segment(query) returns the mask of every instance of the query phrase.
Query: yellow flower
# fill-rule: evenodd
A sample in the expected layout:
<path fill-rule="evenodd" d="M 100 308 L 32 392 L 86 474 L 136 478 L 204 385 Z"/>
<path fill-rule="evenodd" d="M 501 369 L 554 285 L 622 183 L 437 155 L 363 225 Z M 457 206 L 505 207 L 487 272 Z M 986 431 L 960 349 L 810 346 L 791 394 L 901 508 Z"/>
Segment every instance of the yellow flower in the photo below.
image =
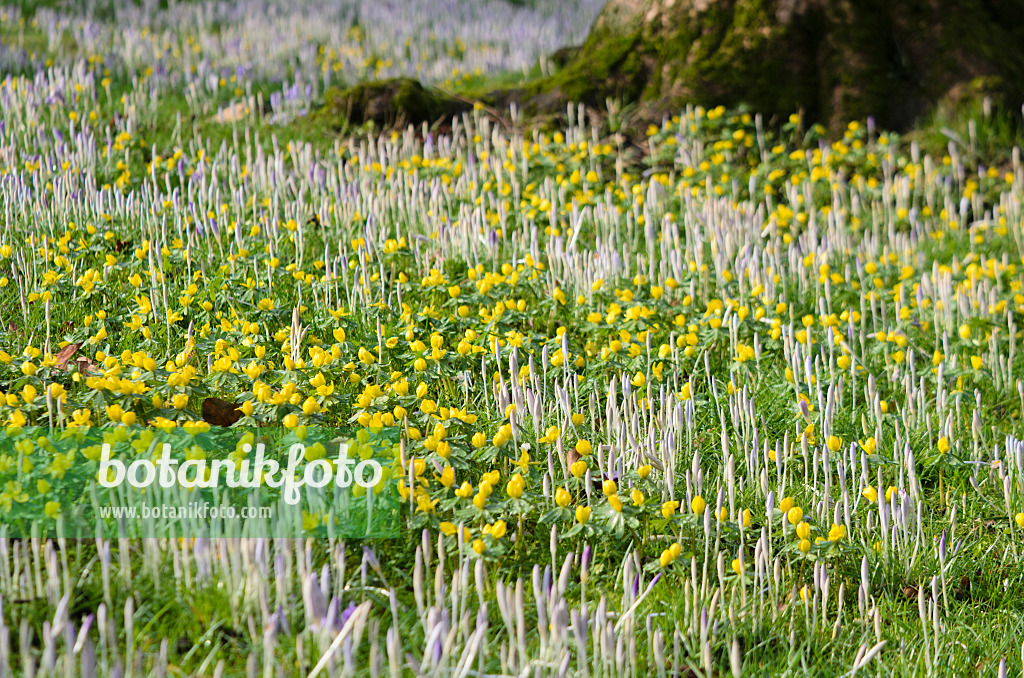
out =
<path fill-rule="evenodd" d="M 846 536 L 846 530 L 845 526 L 840 525 L 833 523 L 833 524 L 829 531 L 828 536 L 828 541 L 838 541 L 842 539 Z"/>
<path fill-rule="evenodd" d="M 878 494 L 874 487 L 869 485 L 863 490 L 862 494 L 868 501 L 872 503 L 877 502 L 878 498 Z"/>
<path fill-rule="evenodd" d="M 796 506 L 787 511 L 787 518 L 791 524 L 796 525 L 801 522 L 803 516 L 803 512 L 801 508 Z"/>
<path fill-rule="evenodd" d="M 51 500 L 47 502 L 44 507 L 44 511 L 45 515 L 54 520 L 61 514 L 61 506 L 59 502 Z"/>
<path fill-rule="evenodd" d="M 576 444 L 575 448 L 578 454 L 585 456 L 591 454 L 592 450 L 592 446 L 590 442 L 584 439 L 580 439 Z"/>
<path fill-rule="evenodd" d="M 586 473 L 588 468 L 586 460 L 580 459 L 573 463 L 570 467 L 570 471 L 574 477 L 579 478 L 583 477 Z"/>
<path fill-rule="evenodd" d="M 525 482 L 521 474 L 516 473 L 509 481 L 506 485 L 506 492 L 508 496 L 514 499 L 519 499 L 523 494 L 525 487 Z"/>
<path fill-rule="evenodd" d="M 558 487 L 555 492 L 555 501 L 558 506 L 565 509 L 571 501 L 571 495 L 564 487 Z"/>
<path fill-rule="evenodd" d="M 706 507 L 706 503 L 704 499 L 698 495 L 693 498 L 691 502 L 691 509 L 693 513 L 699 515 L 703 513 Z"/>
<path fill-rule="evenodd" d="M 940 453 L 944 454 L 948 452 L 950 448 L 948 438 L 945 436 L 941 436 L 937 444 L 937 447 Z"/>
<path fill-rule="evenodd" d="M 441 522 L 439 526 L 439 530 L 446 536 L 451 536 L 457 532 L 457 527 L 453 523 L 449 522 Z"/>
<path fill-rule="evenodd" d="M 795 504 L 795 500 L 791 497 L 786 497 L 782 499 L 779 508 L 782 513 L 787 513 Z"/>
<path fill-rule="evenodd" d="M 800 522 L 796 528 L 796 532 L 797 536 L 801 539 L 808 539 L 811 531 L 810 526 L 807 522 Z"/>
<path fill-rule="evenodd" d="M 455 480 L 454 469 L 449 465 L 444 468 L 440 477 L 440 481 L 443 486 L 450 489 L 454 484 Z"/>
<path fill-rule="evenodd" d="M 486 548 L 485 542 L 481 539 L 475 539 L 472 545 L 473 550 L 476 554 L 481 555 L 485 552 Z"/>
<path fill-rule="evenodd" d="M 428 494 L 420 494 L 416 499 L 417 507 L 417 511 L 420 512 L 430 513 L 434 512 L 435 507 L 439 500 L 435 499 L 431 500 Z"/>
<path fill-rule="evenodd" d="M 663 517 L 667 519 L 672 517 L 674 515 L 680 504 L 680 501 L 667 501 L 663 503 L 661 510 Z"/>
<path fill-rule="evenodd" d="M 582 505 L 577 507 L 575 514 L 576 521 L 581 524 L 585 524 L 589 521 L 591 514 L 591 507 Z"/>
<path fill-rule="evenodd" d="M 805 553 L 809 552 L 811 548 L 811 544 L 809 540 L 805 539 L 801 539 L 799 542 L 798 547 L 801 552 Z"/>

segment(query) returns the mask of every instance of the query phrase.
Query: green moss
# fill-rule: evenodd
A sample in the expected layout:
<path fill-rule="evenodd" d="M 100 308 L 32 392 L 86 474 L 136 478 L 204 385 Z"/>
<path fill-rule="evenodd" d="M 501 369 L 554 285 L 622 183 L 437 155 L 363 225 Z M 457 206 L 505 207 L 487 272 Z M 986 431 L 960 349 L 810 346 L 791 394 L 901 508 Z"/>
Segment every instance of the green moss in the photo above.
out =
<path fill-rule="evenodd" d="M 451 118 L 468 109 L 470 105 L 453 96 L 437 90 L 424 88 L 418 81 L 407 78 L 397 78 L 389 80 L 367 82 L 348 88 L 331 88 L 325 94 L 325 104 L 315 115 L 317 119 L 334 121 L 336 128 L 348 124 L 360 124 L 371 121 L 378 125 L 385 126 L 404 124 L 432 123 Z"/>
<path fill-rule="evenodd" d="M 549 78 L 543 79 L 527 88 L 527 92 L 532 95 L 556 93 L 568 101 L 602 106 L 608 97 L 636 100 L 640 97 L 646 79 L 645 68 L 639 49 L 642 40 L 639 31 L 624 35 L 617 35 L 607 30 L 591 34 L 575 58 L 566 68 Z"/>
<path fill-rule="evenodd" d="M 980 76 L 989 78 L 991 91 L 1010 106 L 1024 101 L 1024 4 L 1017 0 L 836 0 L 808 0 L 802 12 L 780 21 L 781 0 L 709 0 L 698 13 L 693 2 L 677 1 L 669 7 L 655 0 L 610 3 L 585 43 L 560 72 L 522 88 L 517 94 L 541 110 L 556 111 L 572 100 L 601 107 L 608 96 L 676 111 L 687 103 L 736 105 L 744 103 L 763 113 L 785 115 L 798 110 L 838 131 L 849 120 L 875 116 L 880 125 L 906 129 L 952 89 Z"/>

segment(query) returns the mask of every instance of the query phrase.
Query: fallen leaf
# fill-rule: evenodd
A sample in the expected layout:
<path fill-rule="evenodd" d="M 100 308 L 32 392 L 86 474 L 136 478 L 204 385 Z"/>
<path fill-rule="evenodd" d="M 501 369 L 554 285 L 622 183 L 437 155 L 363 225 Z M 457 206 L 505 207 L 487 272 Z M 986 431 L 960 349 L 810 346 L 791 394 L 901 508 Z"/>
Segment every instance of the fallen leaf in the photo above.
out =
<path fill-rule="evenodd" d="M 245 102 L 237 102 L 220 109 L 214 118 L 215 122 L 223 124 L 235 122 L 244 120 L 249 112 L 249 108 Z"/>
<path fill-rule="evenodd" d="M 232 402 L 218 398 L 212 397 L 204 399 L 202 406 L 202 415 L 204 420 L 212 425 L 221 426 L 230 426 L 237 422 L 243 415 L 237 403 Z"/>
<path fill-rule="evenodd" d="M 78 372 L 85 374 L 96 372 L 98 372 L 93 362 L 86 356 L 78 356 L 75 362 Z"/>
<path fill-rule="evenodd" d="M 72 357 L 82 345 L 81 343 L 73 343 L 67 345 L 54 356 L 56 363 L 56 368 L 65 370 L 68 369 L 68 363 Z M 84 356 L 79 359 L 84 358 Z"/>
<path fill-rule="evenodd" d="M 566 462 L 570 468 L 574 463 L 580 459 L 579 453 L 572 447 L 565 449 Z"/>

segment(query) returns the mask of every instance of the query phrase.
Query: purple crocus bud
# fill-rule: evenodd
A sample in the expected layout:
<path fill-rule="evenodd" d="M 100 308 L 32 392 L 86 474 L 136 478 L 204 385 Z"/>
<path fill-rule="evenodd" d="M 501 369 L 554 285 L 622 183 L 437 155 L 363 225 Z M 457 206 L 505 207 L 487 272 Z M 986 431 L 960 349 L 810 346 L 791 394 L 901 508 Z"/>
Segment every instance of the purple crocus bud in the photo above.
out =
<path fill-rule="evenodd" d="M 584 576 L 588 575 L 592 553 L 591 546 L 588 544 L 586 544 L 582 554 L 581 561 L 581 570 Z"/>
<path fill-rule="evenodd" d="M 88 634 L 95 620 L 95 614 L 90 614 L 83 619 L 81 628 L 78 632 L 76 640 L 73 649 L 73 653 L 76 654 L 80 653 L 88 638 Z"/>
<path fill-rule="evenodd" d="M 357 607 L 354 602 L 349 604 L 349 605 L 342 613 L 340 622 L 341 626 L 345 626 L 344 625 L 355 611 L 356 611 Z"/>

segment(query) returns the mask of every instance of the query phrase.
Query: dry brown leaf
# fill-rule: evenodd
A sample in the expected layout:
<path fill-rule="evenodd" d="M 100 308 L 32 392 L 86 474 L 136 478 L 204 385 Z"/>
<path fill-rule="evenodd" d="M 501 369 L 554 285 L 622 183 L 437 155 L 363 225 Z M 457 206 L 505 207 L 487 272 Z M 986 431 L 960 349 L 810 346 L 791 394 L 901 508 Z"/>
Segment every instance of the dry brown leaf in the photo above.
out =
<path fill-rule="evenodd" d="M 56 368 L 65 370 L 68 369 L 68 363 L 72 357 L 82 345 L 81 343 L 73 343 L 67 345 L 54 356 L 56 363 Z"/>
<path fill-rule="evenodd" d="M 237 403 L 232 402 L 218 398 L 211 397 L 204 400 L 202 406 L 202 414 L 204 421 L 216 426 L 230 426 L 237 422 L 243 415 Z"/>

